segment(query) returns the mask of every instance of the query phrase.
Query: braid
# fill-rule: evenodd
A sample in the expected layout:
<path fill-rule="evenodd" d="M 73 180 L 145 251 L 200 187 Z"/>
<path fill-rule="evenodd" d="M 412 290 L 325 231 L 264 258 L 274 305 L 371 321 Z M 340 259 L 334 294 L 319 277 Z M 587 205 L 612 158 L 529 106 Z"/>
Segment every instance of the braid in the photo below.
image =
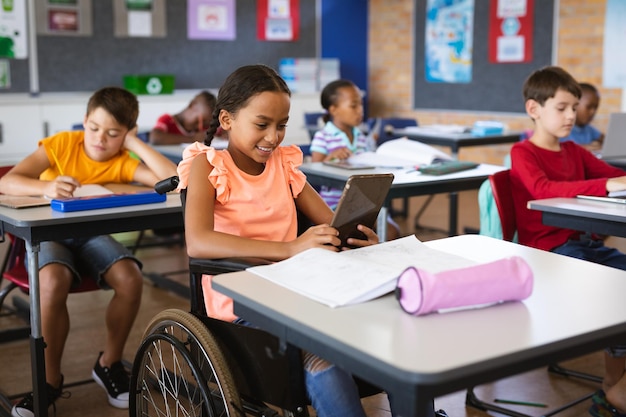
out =
<path fill-rule="evenodd" d="M 209 127 L 206 131 L 206 135 L 205 138 L 204 143 L 206 146 L 210 146 L 218 127 L 220 126 L 220 124 L 217 115 L 217 110 L 213 112 L 213 117 L 210 123 Z"/>

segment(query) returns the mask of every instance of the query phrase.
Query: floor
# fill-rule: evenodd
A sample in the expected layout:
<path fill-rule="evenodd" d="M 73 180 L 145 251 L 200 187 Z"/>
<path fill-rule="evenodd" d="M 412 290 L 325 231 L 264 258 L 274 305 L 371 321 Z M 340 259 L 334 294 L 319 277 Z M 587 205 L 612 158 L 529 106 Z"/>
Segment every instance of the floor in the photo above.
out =
<path fill-rule="evenodd" d="M 532 416 L 544 415 L 551 410 L 577 398 L 591 393 L 598 389 L 597 384 L 549 374 L 545 367 L 476 388 L 477 396 L 486 401 L 500 399 L 545 404 L 546 408 L 534 406 L 510 406 L 517 411 Z M 63 366 L 66 384 L 88 380 L 94 363 L 103 341 L 102 328 L 102 313 L 110 296 L 108 292 L 99 291 L 72 295 L 69 304 L 72 326 L 63 361 Z M 16 402 L 23 393 L 30 390 L 30 366 L 28 340 L 0 344 L 0 390 Z M 93 382 L 65 388 L 72 393 L 70 398 L 57 401 L 56 415 L 60 417 L 74 417 L 127 416 L 129 411 L 114 409 L 107 404 L 104 392 Z M 142 338 L 143 330 L 155 314 L 167 308 L 188 309 L 188 300 L 168 290 L 154 285 L 150 280 L 145 279 L 142 306 L 124 353 L 124 360 L 132 362 L 134 353 Z M 410 199 L 409 220 L 397 219 L 404 234 L 414 233 L 423 241 L 445 237 L 441 231 L 447 227 L 447 195 L 438 195 L 427 207 L 419 220 L 419 226 L 427 225 L 428 229 L 421 227 L 414 229 L 413 219 L 426 199 L 419 197 Z M 165 273 L 181 287 L 187 284 L 186 265 L 186 258 L 183 248 L 173 246 L 140 249 L 138 255 L 143 262 L 145 274 Z M 435 399 L 435 406 L 444 410 L 452 417 L 483 417 L 497 414 L 484 412 L 465 405 L 465 390 Z M 460 196 L 460 231 L 470 231 L 479 227 L 476 198 L 476 192 L 462 192 Z M 602 354 L 598 352 L 562 364 L 569 368 L 600 375 L 602 371 Z M 363 400 L 369 417 L 390 417 L 389 407 L 386 397 L 382 394 Z M 565 417 L 587 415 L 589 399 L 582 403 L 559 414 Z M 21 324 L 16 318 L 0 316 L 0 329 Z M 610 243 L 626 250 L 625 241 L 612 239 Z M 131 241 L 136 235 L 124 234 L 119 239 Z"/>

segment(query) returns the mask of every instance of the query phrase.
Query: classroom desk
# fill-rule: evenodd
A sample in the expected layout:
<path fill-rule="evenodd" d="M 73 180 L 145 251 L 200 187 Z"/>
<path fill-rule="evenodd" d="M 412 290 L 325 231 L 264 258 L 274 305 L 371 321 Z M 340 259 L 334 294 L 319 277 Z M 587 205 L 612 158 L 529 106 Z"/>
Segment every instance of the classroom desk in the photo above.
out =
<path fill-rule="evenodd" d="M 522 256 L 532 268 L 534 275 L 534 287 L 532 295 L 522 302 L 506 303 L 485 308 L 414 317 L 405 313 L 391 294 L 366 303 L 332 309 L 246 271 L 220 275 L 213 279 L 213 287 L 234 299 L 235 313 L 289 343 L 316 354 L 391 393 L 394 416 L 434 416 L 433 398 L 592 352 L 623 340 L 626 329 L 626 304 L 622 300 L 626 287 L 623 271 L 480 235 L 462 235 L 425 243 L 430 247 L 483 262 L 514 255 Z"/>
<path fill-rule="evenodd" d="M 308 180 L 312 185 L 319 186 L 324 185 L 336 188 L 343 189 L 344 184 L 351 175 L 390 172 L 396 175 L 385 203 L 378 218 L 378 235 L 382 242 L 386 237 L 385 221 L 392 199 L 396 198 L 445 193 L 451 193 L 449 204 L 449 236 L 457 235 L 458 223 L 458 202 L 456 192 L 477 189 L 491 174 L 505 169 L 505 167 L 486 164 L 482 164 L 475 169 L 449 174 L 437 176 L 423 175 L 414 171 L 408 173 L 406 169 L 398 170 L 390 170 L 381 168 L 358 170 L 349 170 L 327 166 L 320 162 L 306 163 L 301 166 L 301 170 L 306 174 Z"/>
<path fill-rule="evenodd" d="M 165 202 L 160 203 L 64 213 L 52 211 L 49 206 L 44 207 L 21 209 L 0 208 L 0 236 L 7 232 L 25 240 L 28 253 L 30 315 L 31 334 L 30 338 L 31 364 L 35 397 L 35 416 L 47 417 L 46 399 L 39 393 L 45 393 L 45 382 L 44 343 L 41 331 L 38 272 L 37 263 L 40 243 L 45 241 L 94 236 L 98 235 L 157 228 L 180 227 L 183 222 L 180 197 L 178 194 L 168 195 Z"/>
<path fill-rule="evenodd" d="M 410 139 L 418 141 L 426 144 L 447 147 L 451 149 L 452 156 L 457 159 L 460 148 L 465 147 L 501 144 L 511 144 L 519 141 L 521 136 L 522 132 L 508 132 L 495 135 L 475 136 L 470 133 L 460 133 L 440 132 L 433 130 L 425 129 L 422 127 L 408 127 L 410 128 L 397 129 L 393 130 L 393 136 L 405 136 Z"/>
<path fill-rule="evenodd" d="M 573 198 L 548 198 L 550 199 L 533 200 L 528 202 L 528 208 L 542 212 L 542 222 L 546 225 L 611 236 L 626 237 L 626 205 L 622 204 Z"/>

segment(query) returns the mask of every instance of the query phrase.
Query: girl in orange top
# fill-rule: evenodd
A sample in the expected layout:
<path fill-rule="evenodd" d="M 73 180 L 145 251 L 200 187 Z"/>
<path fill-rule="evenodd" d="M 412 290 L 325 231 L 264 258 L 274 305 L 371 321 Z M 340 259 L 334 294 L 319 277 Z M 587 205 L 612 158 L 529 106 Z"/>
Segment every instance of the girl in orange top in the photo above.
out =
<path fill-rule="evenodd" d="M 215 112 L 204 144 L 196 143 L 186 149 L 178 169 L 180 181 L 179 188 L 186 188 L 185 233 L 188 255 L 195 258 L 258 257 L 276 261 L 285 259 L 309 248 L 320 248 L 337 251 L 340 243 L 337 230 L 329 226 L 333 213 L 313 188 L 307 183 L 304 175 L 298 168 L 304 157 L 297 146 L 279 147 L 285 136 L 290 106 L 290 92 L 286 84 L 274 70 L 263 65 L 252 65 L 239 68 L 228 77 L 219 92 Z M 351 376 L 335 366 L 313 355 L 304 353 L 305 382 L 307 391 L 318 416 L 365 416 L 356 387 Z M 232 300 L 211 290 L 209 277 L 204 277 L 203 284 L 205 302 L 209 316 L 231 321 L 236 320 L 232 308 Z M 228 149 L 218 151 L 209 145 L 218 126 L 229 134 Z M 366 246 L 378 242 L 378 236 L 370 229 L 360 225 L 368 240 L 348 240 L 349 245 Z M 315 224 L 301 235 L 297 237 L 297 221 L 296 208 Z"/>

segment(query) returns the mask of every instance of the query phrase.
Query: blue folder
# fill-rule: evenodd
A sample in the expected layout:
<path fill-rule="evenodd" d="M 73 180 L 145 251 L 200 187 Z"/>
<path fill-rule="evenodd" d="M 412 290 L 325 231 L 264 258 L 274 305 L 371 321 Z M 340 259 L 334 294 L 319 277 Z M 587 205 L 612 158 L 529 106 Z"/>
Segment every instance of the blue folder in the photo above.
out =
<path fill-rule="evenodd" d="M 52 199 L 51 204 L 52 210 L 63 212 L 68 212 L 106 208 L 162 202 L 166 200 L 166 195 L 157 193 L 152 190 L 147 192 L 127 193 L 80 197 L 65 199 Z"/>

